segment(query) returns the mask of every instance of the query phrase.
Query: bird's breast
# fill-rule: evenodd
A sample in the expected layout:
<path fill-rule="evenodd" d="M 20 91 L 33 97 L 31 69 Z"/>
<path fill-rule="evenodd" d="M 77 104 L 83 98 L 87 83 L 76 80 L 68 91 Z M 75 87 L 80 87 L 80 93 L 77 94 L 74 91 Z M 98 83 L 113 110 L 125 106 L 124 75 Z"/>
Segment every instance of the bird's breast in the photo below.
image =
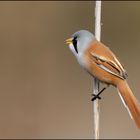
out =
<path fill-rule="evenodd" d="M 77 60 L 80 65 L 84 68 L 87 68 L 88 67 L 88 63 L 86 58 L 84 54 L 80 53 L 82 54 L 79 53 L 77 57 Z"/>

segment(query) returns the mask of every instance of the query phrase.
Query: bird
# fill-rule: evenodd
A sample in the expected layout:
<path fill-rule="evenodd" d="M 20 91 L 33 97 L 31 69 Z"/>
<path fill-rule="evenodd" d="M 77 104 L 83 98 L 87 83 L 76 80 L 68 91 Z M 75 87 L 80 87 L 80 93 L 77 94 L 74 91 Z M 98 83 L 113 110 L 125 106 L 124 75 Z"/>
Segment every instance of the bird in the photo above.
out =
<path fill-rule="evenodd" d="M 67 39 L 66 42 L 67 43 L 69 48 L 76 58 L 81 67 L 87 71 L 91 76 L 97 79 L 102 83 L 103 83 L 108 86 L 110 85 L 114 86 L 117 90 L 119 95 L 130 116 L 134 121 L 137 127 L 140 129 L 140 105 L 137 99 L 134 95 L 128 84 L 127 79 L 128 76 L 126 71 L 124 67 L 116 56 L 111 50 L 110 48 L 101 42 L 97 40 L 93 33 L 87 30 L 80 30 L 72 34 L 71 38 Z M 94 99 L 92 99 L 92 101 L 96 99 L 96 98 L 101 99 L 99 96 L 104 89 L 106 89 L 105 87 L 103 90 L 96 95 L 94 95 Z"/>

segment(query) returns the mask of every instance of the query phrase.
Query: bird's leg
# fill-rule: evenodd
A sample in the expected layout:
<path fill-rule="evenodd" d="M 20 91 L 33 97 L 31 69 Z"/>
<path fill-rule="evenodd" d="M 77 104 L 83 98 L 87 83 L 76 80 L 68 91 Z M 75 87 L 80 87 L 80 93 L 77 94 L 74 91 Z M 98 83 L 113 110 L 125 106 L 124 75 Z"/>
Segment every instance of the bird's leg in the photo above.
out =
<path fill-rule="evenodd" d="M 93 98 L 90 100 L 93 101 L 97 99 L 101 99 L 101 97 L 99 96 L 108 86 L 108 85 L 102 89 L 97 95 L 93 94 L 92 93 Z"/>

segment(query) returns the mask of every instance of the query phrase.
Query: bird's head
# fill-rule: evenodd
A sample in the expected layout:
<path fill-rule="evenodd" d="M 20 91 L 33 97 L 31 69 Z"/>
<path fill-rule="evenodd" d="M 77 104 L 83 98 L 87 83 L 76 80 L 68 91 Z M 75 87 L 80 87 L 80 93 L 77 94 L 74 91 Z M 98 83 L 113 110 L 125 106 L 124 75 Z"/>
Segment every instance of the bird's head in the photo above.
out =
<path fill-rule="evenodd" d="M 66 40 L 66 45 L 67 43 L 70 49 L 74 54 L 75 56 L 79 56 L 77 55 L 84 53 L 84 49 L 85 50 L 89 47 L 91 42 L 95 40 L 95 36 L 90 32 L 86 30 L 82 30 L 75 32 L 72 36 L 71 38 Z"/>

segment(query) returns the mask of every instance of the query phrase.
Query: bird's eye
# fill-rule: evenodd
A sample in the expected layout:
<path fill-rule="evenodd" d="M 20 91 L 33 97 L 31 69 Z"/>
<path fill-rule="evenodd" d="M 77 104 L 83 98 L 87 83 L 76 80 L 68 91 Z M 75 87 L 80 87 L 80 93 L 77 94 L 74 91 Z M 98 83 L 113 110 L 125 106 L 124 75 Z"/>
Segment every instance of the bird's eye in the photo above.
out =
<path fill-rule="evenodd" d="M 73 42 L 72 40 L 74 48 L 77 53 L 78 53 L 77 44 L 77 37 L 74 37 Z"/>

